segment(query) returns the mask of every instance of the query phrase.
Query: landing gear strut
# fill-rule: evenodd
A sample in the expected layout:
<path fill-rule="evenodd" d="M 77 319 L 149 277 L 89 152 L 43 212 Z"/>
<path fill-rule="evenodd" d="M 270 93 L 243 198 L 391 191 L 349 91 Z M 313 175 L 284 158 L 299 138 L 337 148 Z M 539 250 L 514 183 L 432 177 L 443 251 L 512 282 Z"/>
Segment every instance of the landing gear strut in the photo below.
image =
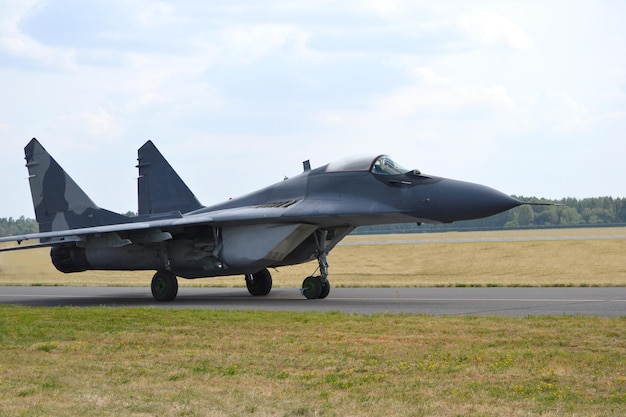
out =
<path fill-rule="evenodd" d="M 245 274 L 246 285 L 248 290 L 251 295 L 256 296 L 265 296 L 269 294 L 271 290 L 272 286 L 272 278 L 270 272 L 266 269 L 262 270 L 252 274 Z"/>
<path fill-rule="evenodd" d="M 165 302 L 173 301 L 176 298 L 178 290 L 178 284 L 176 276 L 170 271 L 166 270 L 162 270 L 156 272 L 152 280 L 151 287 L 152 295 L 156 301 Z"/>
<path fill-rule="evenodd" d="M 320 276 L 308 276 L 303 282 L 301 292 L 307 299 L 324 299 L 329 295 L 330 289 L 330 284 L 328 280 L 328 267 L 326 245 L 328 231 L 320 229 L 315 234 L 317 246 L 317 256 L 320 272 Z"/>

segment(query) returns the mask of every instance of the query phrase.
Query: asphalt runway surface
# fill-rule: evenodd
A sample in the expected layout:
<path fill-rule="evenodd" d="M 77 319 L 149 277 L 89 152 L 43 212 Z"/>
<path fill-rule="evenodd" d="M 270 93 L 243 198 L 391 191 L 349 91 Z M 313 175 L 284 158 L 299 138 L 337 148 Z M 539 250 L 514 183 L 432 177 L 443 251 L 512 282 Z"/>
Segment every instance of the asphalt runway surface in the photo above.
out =
<path fill-rule="evenodd" d="M 433 315 L 486 315 L 518 317 L 552 315 L 577 315 L 607 317 L 626 317 L 626 287 L 542 288 L 499 287 L 495 288 L 333 288 L 328 298 L 323 300 L 308 300 L 301 296 L 298 289 L 276 288 L 267 297 L 251 297 L 245 288 L 199 288 L 181 287 L 176 300 L 169 303 L 160 303 L 153 300 L 149 288 L 127 287 L 0 287 L 0 305 L 46 306 L 69 306 L 88 307 L 97 306 L 120 307 L 187 308 L 227 310 L 305 311 L 356 313 L 360 314 L 397 313 Z"/>

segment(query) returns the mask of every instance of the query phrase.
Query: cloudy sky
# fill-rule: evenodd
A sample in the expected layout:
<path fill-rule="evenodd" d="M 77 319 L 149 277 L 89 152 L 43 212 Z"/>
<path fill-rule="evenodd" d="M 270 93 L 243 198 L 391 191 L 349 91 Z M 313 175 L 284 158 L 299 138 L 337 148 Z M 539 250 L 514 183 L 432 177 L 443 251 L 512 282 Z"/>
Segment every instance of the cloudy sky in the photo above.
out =
<path fill-rule="evenodd" d="M 136 210 L 136 149 L 151 138 L 204 204 L 216 203 L 300 173 L 303 160 L 310 159 L 313 167 L 353 154 L 388 154 L 408 168 L 419 168 L 422 172 L 485 184 L 509 194 L 554 198 L 626 195 L 626 1 L 404 1 L 400 0 L 330 1 L 228 1 L 0 0 L 0 217 L 33 216 L 22 149 L 31 137 L 36 137 L 99 206 L 118 211 Z"/>

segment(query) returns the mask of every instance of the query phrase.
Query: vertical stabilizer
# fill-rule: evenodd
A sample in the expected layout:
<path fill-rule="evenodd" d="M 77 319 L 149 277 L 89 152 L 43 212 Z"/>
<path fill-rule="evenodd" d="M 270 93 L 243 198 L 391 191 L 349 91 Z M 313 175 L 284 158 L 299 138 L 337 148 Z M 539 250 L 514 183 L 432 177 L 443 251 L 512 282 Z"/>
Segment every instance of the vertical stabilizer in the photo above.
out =
<path fill-rule="evenodd" d="M 138 215 L 145 215 L 178 211 L 185 213 L 204 207 L 151 141 L 147 141 L 138 151 L 138 166 L 139 170 L 138 187 Z"/>
<path fill-rule="evenodd" d="M 26 167 L 28 168 L 31 192 L 36 218 L 41 232 L 55 231 L 130 222 L 128 217 L 98 207 L 94 203 L 50 155 L 34 137 L 25 148 Z"/>

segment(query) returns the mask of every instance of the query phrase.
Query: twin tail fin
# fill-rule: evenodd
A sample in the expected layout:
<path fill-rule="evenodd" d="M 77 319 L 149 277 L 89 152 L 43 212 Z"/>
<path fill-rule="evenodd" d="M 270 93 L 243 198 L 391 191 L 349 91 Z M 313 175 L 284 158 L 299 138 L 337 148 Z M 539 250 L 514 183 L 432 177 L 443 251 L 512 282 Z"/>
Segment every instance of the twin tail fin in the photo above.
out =
<path fill-rule="evenodd" d="M 165 213 L 178 211 L 182 213 L 190 212 L 203 207 L 203 206 L 151 141 L 147 141 L 138 151 L 138 166 L 139 171 L 138 186 L 138 215 L 149 215 L 159 213 Z"/>
<path fill-rule="evenodd" d="M 116 224 L 127 223 L 133 221 L 129 217 L 98 207 L 51 156 L 34 137 L 25 148 L 25 157 L 29 175 L 29 181 L 36 219 L 39 224 L 40 232 L 47 232 Z"/>
<path fill-rule="evenodd" d="M 39 224 L 40 233 L 126 223 L 132 222 L 133 218 L 98 207 L 34 137 L 25 147 L 25 156 L 36 220 Z M 148 141 L 138 151 L 139 170 L 138 187 L 138 215 L 143 216 L 175 212 L 186 213 L 204 207 L 161 154 L 152 142 Z"/>

